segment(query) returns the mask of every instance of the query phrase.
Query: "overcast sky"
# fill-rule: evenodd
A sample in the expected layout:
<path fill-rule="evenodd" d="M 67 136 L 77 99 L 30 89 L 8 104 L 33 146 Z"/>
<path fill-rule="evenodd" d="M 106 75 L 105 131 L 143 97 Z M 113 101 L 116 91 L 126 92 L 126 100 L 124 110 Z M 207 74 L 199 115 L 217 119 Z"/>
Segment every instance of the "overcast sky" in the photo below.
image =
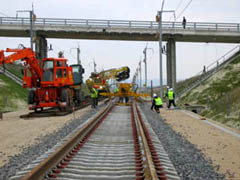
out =
<path fill-rule="evenodd" d="M 155 20 L 156 13 L 160 9 L 162 0 L 123 0 L 119 1 L 115 0 L 28 0 L 9 0 L 1 2 L 0 11 L 0 16 L 7 16 L 16 17 L 16 10 L 30 10 L 33 2 L 35 14 L 39 17 L 46 18 L 66 18 L 89 19 L 126 20 Z M 81 59 L 86 70 L 85 79 L 88 77 L 90 72 L 93 71 L 93 58 L 96 62 L 98 71 L 105 69 L 124 66 L 130 66 L 132 76 L 137 67 L 139 60 L 143 58 L 143 50 L 147 42 L 122 41 L 82 40 L 74 40 L 48 39 L 48 43 L 52 44 L 54 51 L 49 52 L 49 57 L 56 57 L 60 50 L 64 51 L 65 57 L 69 59 L 71 64 L 76 63 L 76 51 L 69 52 L 71 48 L 75 48 L 79 43 L 81 50 Z M 240 23 L 240 15 L 239 10 L 240 4 L 240 0 L 230 0 L 226 1 L 220 0 L 165 0 L 164 10 L 176 10 L 177 21 L 181 21 L 184 15 L 188 22 L 209 22 Z M 203 69 L 203 65 L 209 65 L 225 53 L 234 47 L 237 44 L 193 43 L 176 43 L 177 63 L 177 79 L 185 79 L 194 75 Z M 149 79 L 159 79 L 159 51 L 158 42 L 148 42 L 148 48 L 154 49 L 148 51 L 148 75 Z M 0 49 L 4 49 L 8 47 L 15 48 L 22 42 L 25 46 L 29 46 L 29 38 L 4 38 L 0 37 Z M 173 19 L 171 14 L 163 14 L 163 20 L 168 21 Z M 164 79 L 166 76 L 165 56 L 163 56 L 164 64 Z M 181 13 L 190 1 L 192 1 L 185 11 Z M 27 17 L 28 13 L 18 15 Z"/>

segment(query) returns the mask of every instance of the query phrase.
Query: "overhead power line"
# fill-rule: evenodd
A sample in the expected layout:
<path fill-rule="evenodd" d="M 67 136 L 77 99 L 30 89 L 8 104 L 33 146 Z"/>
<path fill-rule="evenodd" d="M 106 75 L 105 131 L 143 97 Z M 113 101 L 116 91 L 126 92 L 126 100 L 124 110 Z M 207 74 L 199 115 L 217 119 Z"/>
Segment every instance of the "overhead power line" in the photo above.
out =
<path fill-rule="evenodd" d="M 183 0 L 181 0 L 178 4 L 176 8 L 175 9 L 175 13 L 177 11 L 181 4 L 182 4 Z"/>
<path fill-rule="evenodd" d="M 4 16 L 9 17 L 9 16 L 1 12 L 0 13 L 0 14 Z"/>
<path fill-rule="evenodd" d="M 176 12 L 180 6 L 182 4 L 183 0 L 180 0 L 180 1 L 177 6 L 176 5 L 175 11 Z M 176 20 L 175 13 L 174 14 L 173 16 L 170 17 L 169 21 L 171 21 L 172 17 L 174 16 L 174 20 Z"/>
<path fill-rule="evenodd" d="M 177 17 L 176 19 L 178 19 L 184 12 L 189 6 L 193 0 L 190 0 L 189 2 L 181 12 Z"/>

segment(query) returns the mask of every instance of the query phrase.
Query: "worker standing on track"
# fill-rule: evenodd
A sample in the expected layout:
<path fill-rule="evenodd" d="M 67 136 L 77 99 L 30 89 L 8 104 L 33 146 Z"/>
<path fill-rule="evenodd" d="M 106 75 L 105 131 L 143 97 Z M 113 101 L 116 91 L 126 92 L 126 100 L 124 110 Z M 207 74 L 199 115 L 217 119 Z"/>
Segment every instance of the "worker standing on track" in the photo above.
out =
<path fill-rule="evenodd" d="M 91 90 L 91 94 L 92 104 L 92 108 L 96 108 L 97 104 L 98 97 L 98 93 L 96 89 L 93 87 Z"/>
<path fill-rule="evenodd" d="M 175 100 L 175 96 L 174 92 L 172 88 L 170 88 L 167 95 L 168 97 L 169 102 L 168 105 L 168 109 L 170 109 L 171 105 L 172 103 L 175 108 L 176 106 L 175 102 L 174 98 Z"/>
<path fill-rule="evenodd" d="M 154 93 L 153 96 L 154 97 L 152 103 L 151 110 L 153 110 L 153 107 L 157 113 L 160 113 L 160 108 L 162 108 L 162 103 L 163 105 L 161 98 L 157 96 L 158 95 Z"/>

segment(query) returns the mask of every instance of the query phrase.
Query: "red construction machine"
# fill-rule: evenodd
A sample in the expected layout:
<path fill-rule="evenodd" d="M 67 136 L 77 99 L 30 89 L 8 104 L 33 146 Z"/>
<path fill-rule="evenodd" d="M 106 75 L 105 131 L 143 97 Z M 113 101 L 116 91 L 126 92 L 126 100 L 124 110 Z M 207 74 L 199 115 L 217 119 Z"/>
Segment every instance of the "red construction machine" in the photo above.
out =
<path fill-rule="evenodd" d="M 2 65 L 20 60 L 24 62 L 23 83 L 23 87 L 29 89 L 28 102 L 30 110 L 34 110 L 36 111 L 41 110 L 45 107 L 58 107 L 62 111 L 71 111 L 73 106 L 77 104 L 81 103 L 83 95 L 81 91 L 81 85 L 83 80 L 82 75 L 85 72 L 81 65 L 77 64 L 68 66 L 67 59 L 63 58 L 46 58 L 40 61 L 36 57 L 34 52 L 30 48 L 16 49 L 11 49 L 7 48 L 6 51 L 0 49 L 0 65 Z M 5 53 L 12 53 L 9 55 L 5 57 Z"/>

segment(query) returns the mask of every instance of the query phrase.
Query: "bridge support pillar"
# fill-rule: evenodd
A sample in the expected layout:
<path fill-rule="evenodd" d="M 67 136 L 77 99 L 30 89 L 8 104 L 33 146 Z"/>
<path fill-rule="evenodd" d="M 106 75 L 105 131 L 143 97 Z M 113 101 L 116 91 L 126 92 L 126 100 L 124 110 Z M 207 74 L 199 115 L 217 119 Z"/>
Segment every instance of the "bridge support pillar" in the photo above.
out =
<path fill-rule="evenodd" d="M 167 43 L 167 64 L 166 62 L 167 68 L 167 84 L 168 86 L 174 88 L 172 89 L 176 90 L 176 43 L 174 39 L 169 39 Z"/>
<path fill-rule="evenodd" d="M 35 45 L 35 51 L 37 59 L 41 60 L 42 59 L 47 57 L 47 50 L 48 52 L 47 42 L 46 38 L 42 36 L 37 36 L 36 42 Z"/>

